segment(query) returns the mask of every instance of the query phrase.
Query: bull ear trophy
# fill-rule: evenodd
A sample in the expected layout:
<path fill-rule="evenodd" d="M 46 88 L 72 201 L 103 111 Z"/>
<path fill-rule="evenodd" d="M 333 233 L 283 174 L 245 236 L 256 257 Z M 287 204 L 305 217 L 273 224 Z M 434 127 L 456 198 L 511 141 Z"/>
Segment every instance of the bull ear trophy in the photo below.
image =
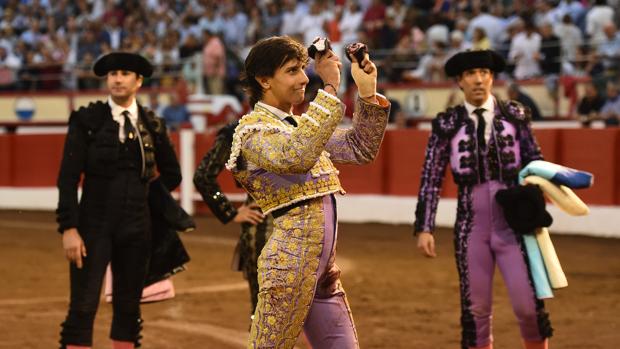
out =
<path fill-rule="evenodd" d="M 308 56 L 313 59 L 317 60 L 317 53 L 323 54 L 330 50 L 332 48 L 329 39 L 322 37 L 316 37 L 313 41 L 313 43 L 307 48 Z"/>

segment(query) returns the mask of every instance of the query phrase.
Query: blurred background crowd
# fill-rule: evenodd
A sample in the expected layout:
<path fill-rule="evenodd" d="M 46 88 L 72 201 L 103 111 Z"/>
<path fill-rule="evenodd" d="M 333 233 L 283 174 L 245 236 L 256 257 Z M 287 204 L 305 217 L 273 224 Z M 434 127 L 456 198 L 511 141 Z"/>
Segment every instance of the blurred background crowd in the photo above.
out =
<path fill-rule="evenodd" d="M 588 115 L 590 109 L 600 111 L 613 100 L 609 109 L 620 115 L 620 99 L 618 95 L 618 78 L 620 70 L 620 41 L 618 0 L 522 0 L 271 0 L 0 0 L 0 91 L 45 91 L 98 89 L 101 83 L 91 72 L 92 63 L 102 54 L 114 50 L 140 52 L 156 65 L 156 75 L 146 83 L 155 87 L 173 87 L 180 81 L 200 81 L 207 94 L 232 94 L 244 99 L 237 80 L 250 45 L 262 38 L 277 35 L 290 35 L 307 45 L 317 36 L 327 36 L 339 51 L 346 43 L 367 42 L 380 70 L 380 82 L 385 84 L 426 82 L 439 83 L 446 81 L 442 65 L 453 53 L 467 49 L 495 49 L 507 59 L 509 67 L 499 79 L 519 81 L 536 78 L 543 80 L 551 99 L 556 98 L 559 84 L 569 89 L 575 78 L 590 77 L 592 82 L 578 106 L 579 112 Z M 515 98 L 523 94 L 516 82 L 509 89 Z"/>

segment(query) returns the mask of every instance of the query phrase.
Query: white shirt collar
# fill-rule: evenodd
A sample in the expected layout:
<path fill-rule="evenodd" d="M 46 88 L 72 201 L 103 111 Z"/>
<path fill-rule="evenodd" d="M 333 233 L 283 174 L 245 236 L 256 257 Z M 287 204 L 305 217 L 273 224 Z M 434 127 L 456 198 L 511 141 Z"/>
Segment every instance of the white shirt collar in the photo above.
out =
<path fill-rule="evenodd" d="M 113 118 L 119 125 L 119 138 L 122 143 L 125 138 L 124 129 L 124 125 L 125 121 L 122 112 L 126 110 L 130 112 L 129 118 L 133 126 L 136 127 L 138 119 L 138 108 L 137 103 L 135 97 L 131 104 L 126 108 L 121 106 L 117 104 L 112 100 L 111 96 L 108 96 L 108 103 L 111 109 L 111 113 Z"/>
<path fill-rule="evenodd" d="M 286 117 L 291 116 L 291 113 L 286 112 L 275 107 L 269 105 L 260 101 L 259 100 L 256 104 L 256 105 L 268 110 L 269 111 L 278 117 L 283 121 Z"/>
<path fill-rule="evenodd" d="M 477 107 L 471 104 L 466 101 L 464 103 L 469 115 L 471 116 L 474 115 L 473 111 L 479 108 L 484 108 L 485 110 L 485 114 L 489 111 L 494 111 L 494 104 L 495 100 L 494 95 L 490 94 L 486 101 L 481 105 L 482 106 Z"/>
<path fill-rule="evenodd" d="M 489 95 L 488 99 L 479 107 L 474 106 L 466 101 L 464 103 L 466 108 L 468 112 L 469 117 L 473 120 L 475 126 L 478 127 L 478 120 L 477 115 L 473 112 L 478 108 L 484 108 L 483 117 L 486 123 L 484 133 L 485 139 L 488 143 L 492 133 L 492 121 L 495 115 L 495 98 L 493 95 Z"/>

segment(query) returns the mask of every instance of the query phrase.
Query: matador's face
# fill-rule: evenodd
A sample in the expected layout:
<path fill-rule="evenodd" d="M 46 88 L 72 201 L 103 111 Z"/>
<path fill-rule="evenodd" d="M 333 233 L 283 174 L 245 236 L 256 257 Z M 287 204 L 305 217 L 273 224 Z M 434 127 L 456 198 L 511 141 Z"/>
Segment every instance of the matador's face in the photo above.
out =
<path fill-rule="evenodd" d="M 107 73 L 106 80 L 107 85 L 110 95 L 116 100 L 126 100 L 134 98 L 139 88 L 141 87 L 143 81 L 143 77 L 134 72 L 125 70 L 112 70 Z"/>
<path fill-rule="evenodd" d="M 489 68 L 473 68 L 465 71 L 457 78 L 457 82 L 464 94 L 465 100 L 469 103 L 475 106 L 480 106 L 487 100 L 490 94 L 493 83 L 493 74 Z"/>
<path fill-rule="evenodd" d="M 265 97 L 269 96 L 277 105 L 284 106 L 293 106 L 304 102 L 305 89 L 309 81 L 307 76 L 304 71 L 306 64 L 296 59 L 294 59 L 287 62 L 275 71 L 273 77 L 266 78 L 261 83 L 265 93 Z"/>

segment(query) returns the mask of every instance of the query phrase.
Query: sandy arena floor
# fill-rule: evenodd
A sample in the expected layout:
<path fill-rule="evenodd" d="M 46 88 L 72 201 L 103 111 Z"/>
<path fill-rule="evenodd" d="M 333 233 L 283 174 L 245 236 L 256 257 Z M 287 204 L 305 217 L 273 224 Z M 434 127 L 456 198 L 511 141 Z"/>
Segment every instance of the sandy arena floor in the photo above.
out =
<path fill-rule="evenodd" d="M 450 229 L 437 232 L 438 258 L 433 260 L 422 257 L 417 251 L 409 227 L 374 224 L 340 224 L 337 262 L 343 270 L 343 282 L 348 294 L 359 334 L 361 348 L 401 348 L 430 349 L 459 348 L 459 304 L 458 285 Z M 143 349 L 176 348 L 225 349 L 244 348 L 249 322 L 249 299 L 247 286 L 240 273 L 230 271 L 231 256 L 238 234 L 236 225 L 223 226 L 211 218 L 198 218 L 199 230 L 182 236 L 192 258 L 187 270 L 174 278 L 178 296 L 174 300 L 142 306 L 145 323 Z M 57 348 L 59 325 L 64 320 L 68 295 L 68 269 L 62 253 L 60 236 L 55 231 L 54 215 L 49 212 L 0 211 L 0 272 L 2 283 L 0 290 L 0 348 Z M 555 332 L 550 348 L 567 349 L 620 348 L 620 239 L 608 239 L 555 235 L 554 242 L 569 281 L 569 287 L 556 292 L 556 298 L 546 302 Z M 496 349 L 520 349 L 520 337 L 499 272 L 496 275 L 494 329 Z M 95 333 L 95 348 L 110 348 L 108 336 L 112 307 L 102 302 L 97 319 Z"/>

